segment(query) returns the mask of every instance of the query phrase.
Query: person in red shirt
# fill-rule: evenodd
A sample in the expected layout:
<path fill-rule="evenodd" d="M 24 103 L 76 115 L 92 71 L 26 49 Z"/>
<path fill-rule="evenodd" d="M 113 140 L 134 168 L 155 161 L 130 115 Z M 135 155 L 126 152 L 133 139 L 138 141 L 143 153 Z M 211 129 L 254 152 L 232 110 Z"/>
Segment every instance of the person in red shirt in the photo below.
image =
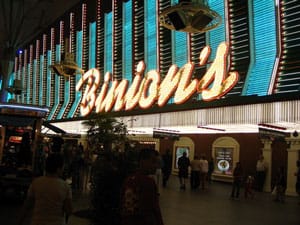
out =
<path fill-rule="evenodd" d="M 157 188 L 156 184 L 154 180 L 150 175 L 154 173 L 156 169 L 157 165 L 157 160 L 156 152 L 151 149 L 144 149 L 140 151 L 139 160 L 139 167 L 135 174 L 131 175 L 125 181 L 121 193 L 121 225 L 164 225 L 160 209 Z"/>

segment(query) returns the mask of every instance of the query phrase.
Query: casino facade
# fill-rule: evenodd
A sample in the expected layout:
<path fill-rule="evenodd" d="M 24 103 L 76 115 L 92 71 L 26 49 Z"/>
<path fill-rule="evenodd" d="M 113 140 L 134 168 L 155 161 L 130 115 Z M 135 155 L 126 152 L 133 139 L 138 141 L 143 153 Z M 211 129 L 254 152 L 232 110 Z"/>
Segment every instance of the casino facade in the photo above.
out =
<path fill-rule="evenodd" d="M 177 0 L 87 0 L 68 11 L 24 48 L 24 52 L 16 56 L 14 71 L 10 78 L 11 84 L 15 81 L 22 81 L 23 93 L 16 95 L 8 95 L 8 103 L 12 99 L 18 103 L 49 107 L 49 111 L 46 117 L 48 122 L 70 133 L 84 134 L 84 129 L 81 124 L 83 117 L 93 112 L 106 112 L 115 115 L 127 124 L 130 138 L 141 146 L 149 145 L 164 153 L 166 149 L 172 149 L 174 161 L 173 171 L 176 172 L 176 160 L 183 151 L 187 151 L 190 157 L 203 154 L 215 160 L 214 179 L 226 181 L 232 179 L 232 169 L 237 161 L 241 162 L 247 174 L 254 173 L 257 158 L 262 153 L 269 165 L 265 190 L 270 191 L 273 183 L 276 169 L 280 166 L 285 166 L 287 173 L 287 194 L 294 194 L 296 162 L 299 158 L 300 146 L 300 37 L 300 5 L 298 1 L 290 0 L 207 0 L 207 6 L 219 14 L 222 19 L 221 24 L 214 29 L 201 33 L 190 33 L 167 29 L 159 23 L 159 17 L 162 11 L 181 2 Z M 59 76 L 49 67 L 64 60 L 67 54 L 73 55 L 76 63 L 84 72 L 69 76 Z"/>

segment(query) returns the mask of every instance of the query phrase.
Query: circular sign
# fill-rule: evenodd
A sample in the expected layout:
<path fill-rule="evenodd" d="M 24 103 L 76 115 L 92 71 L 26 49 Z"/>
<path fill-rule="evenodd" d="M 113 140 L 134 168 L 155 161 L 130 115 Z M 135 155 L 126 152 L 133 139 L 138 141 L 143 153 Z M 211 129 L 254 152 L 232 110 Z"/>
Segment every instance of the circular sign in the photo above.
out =
<path fill-rule="evenodd" d="M 230 165 L 228 161 L 226 160 L 220 160 L 217 165 L 219 170 L 222 171 L 227 171 L 228 170 Z"/>

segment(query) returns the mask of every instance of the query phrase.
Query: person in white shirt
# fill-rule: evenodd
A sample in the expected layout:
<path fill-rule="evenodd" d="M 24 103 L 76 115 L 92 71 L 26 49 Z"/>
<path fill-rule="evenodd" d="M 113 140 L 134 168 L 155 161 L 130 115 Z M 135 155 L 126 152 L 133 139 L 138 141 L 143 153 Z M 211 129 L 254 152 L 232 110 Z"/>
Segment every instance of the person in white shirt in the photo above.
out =
<path fill-rule="evenodd" d="M 206 186 L 206 181 L 208 170 L 208 162 L 205 155 L 203 155 L 200 160 L 200 165 L 201 169 L 200 172 L 200 176 L 201 188 L 204 190 Z"/>
<path fill-rule="evenodd" d="M 69 216 L 72 212 L 72 192 L 70 186 L 61 178 L 63 170 L 63 157 L 58 153 L 54 153 L 49 155 L 46 161 L 46 175 L 34 179 L 30 186 L 27 194 L 27 198 L 25 202 L 19 218 L 19 225 L 23 224 L 24 220 L 29 213 L 30 209 L 33 208 L 33 212 L 30 225 L 62 225 L 66 224 Z"/>

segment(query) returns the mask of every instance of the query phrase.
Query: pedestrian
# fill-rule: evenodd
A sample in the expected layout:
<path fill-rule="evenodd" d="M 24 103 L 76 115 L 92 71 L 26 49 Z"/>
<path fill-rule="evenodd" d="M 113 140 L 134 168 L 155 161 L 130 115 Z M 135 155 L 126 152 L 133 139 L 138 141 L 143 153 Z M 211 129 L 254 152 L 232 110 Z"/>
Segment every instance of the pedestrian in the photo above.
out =
<path fill-rule="evenodd" d="M 279 167 L 276 175 L 275 182 L 275 197 L 274 201 L 278 202 L 282 202 L 282 204 L 285 200 L 286 181 L 286 179 L 284 167 L 280 166 L 282 167 Z"/>
<path fill-rule="evenodd" d="M 188 169 L 190 165 L 190 161 L 188 157 L 186 152 L 183 152 L 182 156 L 178 159 L 179 178 L 180 184 L 180 189 L 185 190 L 186 186 L 186 180 L 188 177 Z"/>
<path fill-rule="evenodd" d="M 27 197 L 20 215 L 18 223 L 19 225 L 23 224 L 24 220 L 29 213 L 31 208 L 33 208 L 33 211 L 30 225 L 61 225 L 66 224 L 69 216 L 72 212 L 72 194 L 71 189 L 67 183 L 61 178 L 63 171 L 63 156 L 58 153 L 51 153 L 46 160 L 46 175 L 34 179 L 28 190 Z"/>
<path fill-rule="evenodd" d="M 207 180 L 210 184 L 212 181 L 212 174 L 214 171 L 214 166 L 215 168 L 214 163 L 214 158 L 211 158 L 208 163 L 208 171 L 207 176 Z"/>
<path fill-rule="evenodd" d="M 163 175 L 163 187 L 166 187 L 167 183 L 171 173 L 172 169 L 172 156 L 169 149 L 167 149 L 165 153 L 162 157 L 163 165 L 162 171 Z"/>
<path fill-rule="evenodd" d="M 137 171 L 126 179 L 123 185 L 121 193 L 121 225 L 163 225 L 163 221 L 159 204 L 159 199 L 157 191 L 157 187 L 154 179 L 150 175 L 155 173 L 157 166 L 157 158 L 155 150 L 151 149 L 144 149 L 140 151 L 139 158 L 139 167 Z"/>
<path fill-rule="evenodd" d="M 154 175 L 155 181 L 157 185 L 158 194 L 160 194 L 160 190 L 162 173 L 163 161 L 161 156 L 159 152 L 158 151 L 154 151 L 156 152 L 157 161 L 157 165 L 156 170 Z"/>
<path fill-rule="evenodd" d="M 256 165 L 256 178 L 257 186 L 257 190 L 261 192 L 263 191 L 264 184 L 265 182 L 266 172 L 268 168 L 267 163 L 266 163 L 263 155 L 260 155 Z"/>
<path fill-rule="evenodd" d="M 201 189 L 204 190 L 206 186 L 206 182 L 208 170 L 208 161 L 206 160 L 206 156 L 204 155 L 203 154 L 200 160 L 200 181 Z"/>
<path fill-rule="evenodd" d="M 249 197 L 252 199 L 254 198 L 253 186 L 254 182 L 254 177 L 252 175 L 248 175 L 250 176 L 247 176 L 245 183 L 245 190 L 244 195 L 246 199 Z"/>
<path fill-rule="evenodd" d="M 195 155 L 193 161 L 192 159 L 190 163 L 191 171 L 191 178 L 190 176 L 191 189 L 195 189 L 199 188 L 200 182 L 200 175 L 201 167 L 200 160 L 198 156 L 199 155 Z"/>
<path fill-rule="evenodd" d="M 82 178 L 83 176 L 84 160 L 83 156 L 78 146 L 74 145 L 72 151 L 72 158 L 70 166 L 71 173 L 72 179 L 72 189 L 76 191 L 81 191 L 83 188 L 83 182 Z"/>
<path fill-rule="evenodd" d="M 240 162 L 237 162 L 233 172 L 233 182 L 232 186 L 231 199 L 239 199 L 240 189 L 243 177 L 243 170 Z"/>
<path fill-rule="evenodd" d="M 297 160 L 296 164 L 297 166 L 297 172 L 295 173 L 296 179 L 296 191 L 299 197 L 299 201 L 298 203 L 300 206 L 300 160 Z"/>

